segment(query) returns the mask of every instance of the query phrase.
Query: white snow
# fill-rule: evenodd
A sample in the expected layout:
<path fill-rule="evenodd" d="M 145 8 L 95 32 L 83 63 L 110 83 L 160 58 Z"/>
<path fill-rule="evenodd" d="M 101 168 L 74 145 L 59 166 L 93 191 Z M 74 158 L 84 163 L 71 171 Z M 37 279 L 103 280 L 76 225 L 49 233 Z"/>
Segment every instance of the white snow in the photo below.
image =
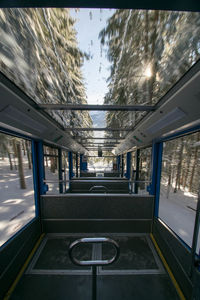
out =
<path fill-rule="evenodd" d="M 24 167 L 24 173 L 27 189 L 20 189 L 19 181 L 18 170 L 10 170 L 8 158 L 0 159 L 0 246 L 4 243 L 25 225 L 35 217 L 35 203 L 34 196 L 33 181 L 32 170 L 28 170 L 28 162 L 26 158 L 27 157 L 23 157 Z"/>
<path fill-rule="evenodd" d="M 179 236 L 180 236 L 183 241 L 191 247 L 192 245 L 193 232 L 194 228 L 196 214 L 197 200 L 197 195 L 192 194 L 188 191 L 184 191 L 183 189 L 179 190 L 174 194 L 172 186 L 167 200 L 167 185 L 163 183 L 161 185 L 160 195 L 159 212 L 159 217 Z M 199 234 L 197 252 L 199 252 L 200 246 L 200 232 Z"/>

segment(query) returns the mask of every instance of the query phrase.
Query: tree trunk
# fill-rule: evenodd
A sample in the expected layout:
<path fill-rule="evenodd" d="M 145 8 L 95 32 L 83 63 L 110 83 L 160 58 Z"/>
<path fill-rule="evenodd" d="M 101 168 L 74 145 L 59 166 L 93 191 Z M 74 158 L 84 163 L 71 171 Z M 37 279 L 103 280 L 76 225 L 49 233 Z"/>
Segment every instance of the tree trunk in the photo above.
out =
<path fill-rule="evenodd" d="M 23 147 L 23 153 L 25 157 L 26 154 L 26 147 L 24 139 L 22 143 Z"/>
<path fill-rule="evenodd" d="M 19 174 L 20 184 L 20 188 L 22 189 L 26 189 L 26 185 L 24 175 L 23 163 L 22 154 L 21 147 L 20 143 L 17 143 L 17 149 L 18 165 Z"/>
<path fill-rule="evenodd" d="M 170 152 L 169 159 L 170 163 L 169 161 L 168 177 L 167 192 L 166 197 L 167 195 L 167 199 L 169 199 L 170 188 L 172 183 L 171 180 L 172 182 L 172 162 L 173 152 Z"/>
<path fill-rule="evenodd" d="M 50 169 L 52 173 L 55 173 L 56 168 L 55 167 L 55 157 L 51 156 L 50 156 L 50 160 L 51 164 Z M 50 151 L 50 155 L 53 155 L 54 155 L 53 150 L 51 147 L 49 153 Z"/>
<path fill-rule="evenodd" d="M 194 156 L 192 168 L 190 180 L 189 185 L 189 192 L 192 192 L 192 188 L 194 175 L 196 167 L 197 161 L 198 148 L 196 147 L 194 154 Z"/>
<path fill-rule="evenodd" d="M 13 166 L 12 159 L 9 148 L 5 143 L 4 141 L 3 143 L 3 147 L 5 151 L 6 153 L 7 151 L 10 166 L 10 170 L 13 170 Z"/>
<path fill-rule="evenodd" d="M 178 192 L 177 191 L 177 189 L 180 190 L 180 182 L 181 168 L 183 155 L 183 151 L 184 145 L 183 138 L 181 138 L 181 143 L 179 153 L 179 155 L 177 169 L 176 179 L 174 193 Z"/>
<path fill-rule="evenodd" d="M 32 168 L 32 164 L 31 153 L 29 147 L 29 143 L 26 139 L 25 144 L 26 150 L 28 161 L 28 166 L 30 170 Z"/>
<path fill-rule="evenodd" d="M 15 168 L 17 171 L 17 166 L 16 162 L 17 152 L 16 140 L 14 138 L 12 141 L 14 156 L 14 162 Z"/>

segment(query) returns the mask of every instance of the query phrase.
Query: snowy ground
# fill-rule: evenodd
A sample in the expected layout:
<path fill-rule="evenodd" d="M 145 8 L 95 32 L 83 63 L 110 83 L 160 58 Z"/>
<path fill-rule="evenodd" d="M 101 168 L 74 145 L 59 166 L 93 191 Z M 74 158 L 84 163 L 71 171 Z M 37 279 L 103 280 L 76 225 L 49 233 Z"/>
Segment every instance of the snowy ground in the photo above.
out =
<path fill-rule="evenodd" d="M 27 189 L 20 189 L 18 171 L 16 170 L 11 171 L 9 167 L 9 163 L 7 158 L 3 159 L 5 160 L 0 159 L 0 246 L 10 238 L 14 234 L 18 231 L 26 224 L 35 216 L 35 210 L 33 182 L 32 171 L 28 169 L 28 164 L 26 160 L 24 160 L 24 172 Z"/>
<path fill-rule="evenodd" d="M 91 172 L 108 172 L 110 171 L 111 173 L 113 166 L 112 162 L 108 163 L 106 163 L 106 166 L 104 162 L 100 160 L 100 161 L 93 164 L 91 163 L 88 164 L 88 170 Z"/>
<path fill-rule="evenodd" d="M 172 187 L 169 194 L 169 198 L 167 200 L 167 189 L 166 185 L 162 184 L 161 187 L 160 197 L 159 212 L 159 217 L 178 235 L 191 247 L 192 243 L 193 233 L 195 221 L 197 201 L 197 195 L 181 190 L 174 193 Z M 200 246 L 200 231 L 199 236 L 198 243 L 197 252 L 199 252 Z"/>

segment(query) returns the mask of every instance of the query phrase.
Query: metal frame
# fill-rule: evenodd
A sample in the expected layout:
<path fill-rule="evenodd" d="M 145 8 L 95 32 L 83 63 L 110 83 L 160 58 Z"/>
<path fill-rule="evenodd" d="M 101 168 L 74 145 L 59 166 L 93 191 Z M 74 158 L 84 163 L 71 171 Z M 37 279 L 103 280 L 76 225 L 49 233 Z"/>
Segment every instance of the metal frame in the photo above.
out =
<path fill-rule="evenodd" d="M 154 216 L 157 217 L 158 217 L 159 212 L 159 208 L 160 190 L 161 173 L 162 169 L 162 161 L 163 147 L 163 143 L 159 143 L 158 145 L 157 143 L 157 148 L 156 153 L 153 154 L 156 155 L 154 165 L 155 169 L 154 169 L 156 181 L 154 186 L 155 196 L 155 203 Z"/>
<path fill-rule="evenodd" d="M 69 180 L 71 180 L 73 176 L 73 158 L 72 153 L 70 150 L 68 153 L 68 158 L 69 172 Z M 69 185 L 70 187 L 70 182 Z"/>
<path fill-rule="evenodd" d="M 74 137 L 74 139 L 81 139 L 82 141 L 85 140 L 91 140 L 89 139 L 94 140 L 111 140 L 109 139 L 118 140 L 123 140 L 126 138 L 118 137 L 119 138 L 113 137 Z"/>
<path fill-rule="evenodd" d="M 109 127 L 101 128 L 95 128 L 91 127 L 87 128 L 83 127 L 69 127 L 64 129 L 66 130 L 64 131 L 115 131 L 113 132 L 118 131 L 130 131 L 134 128 L 133 127 L 125 128 L 107 128 Z"/>
<path fill-rule="evenodd" d="M 200 5 L 198 1 L 194 0 L 178 1 L 174 2 L 173 0 L 169 0 L 168 2 L 162 2 L 155 0 L 150 2 L 147 0 L 143 0 L 132 2 L 128 0 L 108 0 L 110 1 L 104 0 L 98 0 L 94 1 L 90 0 L 83 1 L 79 0 L 71 0 L 67 2 L 67 5 L 65 0 L 52 0 L 50 1 L 46 0 L 42 0 L 36 3 L 34 0 L 14 0 L 10 1 L 2 1 L 1 7 L 50 7 L 48 6 L 55 7 L 84 7 L 89 8 L 87 7 L 100 8 L 115 8 L 146 9 L 154 9 L 167 10 L 200 11 Z"/>
<path fill-rule="evenodd" d="M 136 172 L 135 179 L 138 183 L 139 177 L 139 171 L 140 157 L 140 149 L 137 149 L 136 152 Z M 135 184 L 134 189 L 134 193 L 137 194 L 138 194 L 138 184 Z"/>
<path fill-rule="evenodd" d="M 89 142 L 88 143 L 84 142 L 84 144 L 82 141 L 82 145 L 88 145 L 86 144 L 91 145 L 89 144 L 94 145 L 99 145 L 112 146 L 116 144 L 119 144 L 119 142 L 107 143 L 97 143 L 99 142 L 95 143 Z"/>
<path fill-rule="evenodd" d="M 126 162 L 126 178 L 129 179 L 130 179 L 131 171 L 131 152 L 127 152 L 127 156 L 126 159 L 127 157 Z"/>
<path fill-rule="evenodd" d="M 38 171 L 39 167 L 37 155 L 37 141 L 36 143 L 33 139 L 32 142 L 32 156 L 33 178 L 34 193 L 35 197 L 35 210 L 36 216 L 37 218 L 40 214 L 39 197 L 39 185 L 40 183 L 38 179 Z"/>
<path fill-rule="evenodd" d="M 58 150 L 58 169 L 59 181 L 62 180 L 63 180 L 62 173 L 62 150 L 60 147 Z M 61 182 L 59 185 L 59 192 L 62 193 L 63 193 L 63 185 Z"/>
<path fill-rule="evenodd" d="M 79 104 L 37 104 L 38 108 L 44 110 L 70 110 L 75 111 L 73 110 L 88 111 L 154 111 L 155 109 L 155 107 L 154 106 L 142 105 L 109 105 L 105 104 L 99 105 Z"/>

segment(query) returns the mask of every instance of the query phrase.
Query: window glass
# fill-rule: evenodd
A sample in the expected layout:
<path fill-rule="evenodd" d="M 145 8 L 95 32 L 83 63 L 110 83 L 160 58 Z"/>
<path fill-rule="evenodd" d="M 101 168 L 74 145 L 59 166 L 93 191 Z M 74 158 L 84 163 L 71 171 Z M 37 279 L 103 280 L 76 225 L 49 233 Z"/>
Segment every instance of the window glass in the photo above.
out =
<path fill-rule="evenodd" d="M 138 193 L 140 194 L 144 194 L 148 193 L 147 188 L 147 187 L 150 183 L 151 179 L 151 166 L 152 148 L 150 147 L 143 149 L 140 150 L 139 163 L 139 175 L 138 182 L 139 180 L 138 187 Z"/>
<path fill-rule="evenodd" d="M 106 172 L 104 173 L 108 172 L 112 172 L 113 170 L 113 168 L 114 156 L 106 155 L 103 157 L 99 157 L 96 155 L 94 156 L 88 156 L 88 170 L 91 172 Z"/>
<path fill-rule="evenodd" d="M 62 178 L 64 182 L 63 183 L 63 193 L 65 193 L 69 187 L 69 182 L 65 182 L 68 180 L 69 180 L 69 169 L 68 156 L 68 152 L 67 152 L 63 150 L 62 153 Z"/>
<path fill-rule="evenodd" d="M 124 156 L 124 178 L 127 170 L 127 154 L 124 154 L 123 158 Z"/>
<path fill-rule="evenodd" d="M 59 193 L 59 184 L 58 179 L 59 181 L 58 173 L 59 175 L 58 168 L 59 168 L 58 163 L 58 149 L 46 146 L 44 146 L 44 158 L 45 176 L 46 183 L 48 186 L 48 192 L 46 193 Z"/>
<path fill-rule="evenodd" d="M 162 162 L 161 185 L 160 193 L 159 216 L 178 236 L 190 246 L 192 245 L 193 233 L 196 213 L 198 189 L 199 189 L 200 165 L 200 132 L 196 133 L 165 142 L 163 146 L 163 158 Z"/>
<path fill-rule="evenodd" d="M 74 153 L 72 154 L 73 162 L 73 177 L 76 177 L 76 154 Z"/>
<path fill-rule="evenodd" d="M 0 133 L 0 246 L 32 219 L 35 217 L 35 206 L 33 182 L 32 163 L 31 142 L 23 139 L 14 137 L 6 134 Z"/>
<path fill-rule="evenodd" d="M 136 150 L 134 150 L 131 154 L 131 180 L 134 181 L 136 180 Z M 133 183 L 131 183 L 131 189 L 133 192 L 135 184 Z"/>

